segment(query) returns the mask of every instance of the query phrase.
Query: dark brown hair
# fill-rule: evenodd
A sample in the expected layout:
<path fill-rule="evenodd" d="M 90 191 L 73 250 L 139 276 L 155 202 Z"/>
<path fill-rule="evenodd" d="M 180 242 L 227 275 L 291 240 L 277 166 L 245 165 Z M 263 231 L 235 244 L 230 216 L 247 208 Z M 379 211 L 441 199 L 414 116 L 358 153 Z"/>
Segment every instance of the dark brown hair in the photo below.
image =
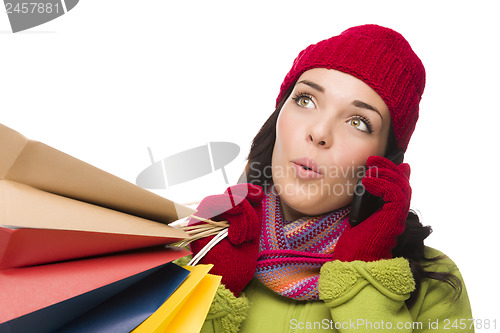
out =
<path fill-rule="evenodd" d="M 429 236 L 432 231 L 431 226 L 423 226 L 418 217 L 413 211 L 410 211 L 406 220 L 404 232 L 398 237 L 397 244 L 392 252 L 393 257 L 405 257 L 409 262 L 410 266 L 416 285 L 415 290 L 411 293 L 410 297 L 406 302 L 408 307 L 414 304 L 420 290 L 422 281 L 425 278 L 434 279 L 449 284 L 455 291 L 455 297 L 458 298 L 462 290 L 462 284 L 460 279 L 449 273 L 425 271 L 426 264 L 437 261 L 444 258 L 441 256 L 430 258 L 425 257 L 424 250 L 424 240 Z M 243 181 L 261 186 L 266 193 L 273 184 L 272 175 L 262 170 L 271 170 L 271 163 L 272 155 L 276 138 L 276 125 L 279 114 L 283 105 L 293 90 L 292 84 L 274 111 L 261 128 L 253 140 L 248 157 L 248 161 L 244 172 L 239 182 Z M 397 147 L 393 131 L 391 129 L 387 145 L 386 155 L 393 153 Z"/>

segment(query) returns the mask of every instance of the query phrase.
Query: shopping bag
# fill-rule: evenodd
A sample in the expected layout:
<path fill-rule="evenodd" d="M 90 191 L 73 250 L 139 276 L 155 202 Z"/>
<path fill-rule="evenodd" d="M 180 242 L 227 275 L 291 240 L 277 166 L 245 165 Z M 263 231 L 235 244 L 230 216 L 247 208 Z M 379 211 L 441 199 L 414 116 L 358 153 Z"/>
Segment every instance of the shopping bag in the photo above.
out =
<path fill-rule="evenodd" d="M 46 192 L 26 185 L 5 180 L 0 180 L 0 224 L 6 227 L 0 231 L 0 267 L 17 267 L 51 262 L 162 244 L 177 242 L 185 238 L 187 234 L 181 230 L 161 223 Z M 8 259 L 11 263 L 1 263 Z"/>
<path fill-rule="evenodd" d="M 180 229 L 169 227 L 166 223 L 192 212 L 189 208 L 176 204 L 63 153 L 41 143 L 29 140 L 20 134 L 0 124 L 0 220 L 0 226 L 5 226 L 0 232 L 0 269 L 40 264 L 163 244 L 177 242 L 186 238 L 187 234 Z"/>
<path fill-rule="evenodd" d="M 205 319 L 222 277 L 207 273 L 214 265 L 198 265 L 193 267 L 185 266 L 185 268 L 191 271 L 187 278 L 164 304 L 154 313 L 131 333 L 164 333 L 162 332 L 176 333 L 199 332 Z"/>
<path fill-rule="evenodd" d="M 198 332 L 201 330 L 221 280 L 221 276 L 207 274 L 196 287 L 173 318 L 164 332 L 175 333 Z"/>
<path fill-rule="evenodd" d="M 111 332 L 116 333 L 128 333 L 136 327 L 157 310 L 170 296 L 175 290 L 185 279 L 190 272 L 175 264 L 170 263 L 116 295 L 106 301 L 70 323 L 61 329 L 56 331 L 56 333 L 107 333 Z"/>
<path fill-rule="evenodd" d="M 1 124 L 0 126 L 0 180 L 8 180 L 35 188 L 47 192 L 104 207 L 157 222 L 169 223 L 192 214 L 194 210 L 183 205 L 176 203 L 108 173 L 40 142 L 30 140 L 19 133 Z"/>
<path fill-rule="evenodd" d="M 88 257 L 96 255 L 135 249 L 170 243 L 178 239 L 175 235 L 162 237 L 156 236 L 131 235 L 121 234 L 67 230 L 61 230 L 34 228 L 24 228 L 0 227 L 0 269 L 15 268 L 50 263 L 76 258 Z"/>
<path fill-rule="evenodd" d="M 184 249 L 159 247 L 154 249 L 139 250 L 123 253 L 80 260 L 67 261 L 59 263 L 1 270 L 0 275 L 0 332 L 51 332 L 70 322 L 109 298 L 140 280 L 171 261 L 190 253 Z"/>
<path fill-rule="evenodd" d="M 175 239 L 186 237 L 185 233 L 180 230 L 167 225 L 129 214 L 61 196 L 50 193 L 22 184 L 7 180 L 0 180 L 0 208 L 3 212 L 0 216 L 0 225 L 29 228 L 39 228 L 65 230 L 73 230 L 131 235 L 154 236 Z"/>

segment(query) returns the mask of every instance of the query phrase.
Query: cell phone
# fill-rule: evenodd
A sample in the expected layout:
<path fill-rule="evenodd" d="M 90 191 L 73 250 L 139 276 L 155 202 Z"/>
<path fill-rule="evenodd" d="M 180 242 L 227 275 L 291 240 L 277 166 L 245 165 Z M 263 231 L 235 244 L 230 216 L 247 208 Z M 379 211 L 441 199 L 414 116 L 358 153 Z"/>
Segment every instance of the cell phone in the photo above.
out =
<path fill-rule="evenodd" d="M 362 222 L 382 207 L 384 203 L 381 197 L 376 196 L 368 192 L 365 188 L 362 183 L 362 177 L 357 183 L 354 190 L 353 200 L 351 206 L 351 211 L 349 217 L 349 223 L 354 227 Z M 402 163 L 404 158 L 404 153 L 401 151 L 397 151 L 385 156 L 385 157 L 393 162 L 398 165 Z"/>

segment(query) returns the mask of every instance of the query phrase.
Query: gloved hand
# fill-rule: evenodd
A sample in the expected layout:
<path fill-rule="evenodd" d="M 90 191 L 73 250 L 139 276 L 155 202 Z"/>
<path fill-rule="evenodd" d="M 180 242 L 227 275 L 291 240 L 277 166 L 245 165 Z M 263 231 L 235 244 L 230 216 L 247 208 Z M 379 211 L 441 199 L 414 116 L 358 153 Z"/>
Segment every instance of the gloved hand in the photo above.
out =
<path fill-rule="evenodd" d="M 200 260 L 199 264 L 214 264 L 211 273 L 222 276 L 222 282 L 237 298 L 240 293 L 253 277 L 255 272 L 259 249 L 259 241 L 262 217 L 262 202 L 265 195 L 261 187 L 251 184 L 239 184 L 228 188 L 224 194 L 209 196 L 203 199 L 197 208 L 196 216 L 218 221 L 226 220 L 229 224 L 227 237 L 221 241 L 214 247 Z M 214 236 L 195 241 L 190 244 L 191 250 L 195 256 Z M 192 217 L 187 225 L 194 225 L 202 222 Z"/>
<path fill-rule="evenodd" d="M 410 167 L 406 162 L 398 165 L 383 157 L 377 156 L 370 156 L 367 161 L 368 169 L 362 183 L 369 193 L 383 198 L 384 206 L 378 210 L 364 221 L 353 228 L 349 223 L 339 239 L 333 252 L 334 260 L 347 261 L 359 260 L 364 261 L 373 261 L 392 258 L 392 249 L 396 246 L 398 236 L 404 231 L 405 223 L 409 210 L 411 195 L 411 188 L 409 183 Z"/>

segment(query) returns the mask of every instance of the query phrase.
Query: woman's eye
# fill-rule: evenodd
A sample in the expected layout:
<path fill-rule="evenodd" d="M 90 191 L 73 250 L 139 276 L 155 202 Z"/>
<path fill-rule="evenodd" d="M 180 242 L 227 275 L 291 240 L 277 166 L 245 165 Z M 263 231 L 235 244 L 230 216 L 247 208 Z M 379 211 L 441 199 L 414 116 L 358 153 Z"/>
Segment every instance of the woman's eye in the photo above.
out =
<path fill-rule="evenodd" d="M 350 125 L 364 132 L 371 133 L 372 131 L 371 126 L 367 121 L 360 118 L 355 117 L 355 118 L 350 119 L 348 122 Z"/>
<path fill-rule="evenodd" d="M 304 108 L 309 108 L 311 109 L 315 107 L 315 105 L 311 98 L 306 96 L 303 96 L 296 98 L 296 104 Z"/>

